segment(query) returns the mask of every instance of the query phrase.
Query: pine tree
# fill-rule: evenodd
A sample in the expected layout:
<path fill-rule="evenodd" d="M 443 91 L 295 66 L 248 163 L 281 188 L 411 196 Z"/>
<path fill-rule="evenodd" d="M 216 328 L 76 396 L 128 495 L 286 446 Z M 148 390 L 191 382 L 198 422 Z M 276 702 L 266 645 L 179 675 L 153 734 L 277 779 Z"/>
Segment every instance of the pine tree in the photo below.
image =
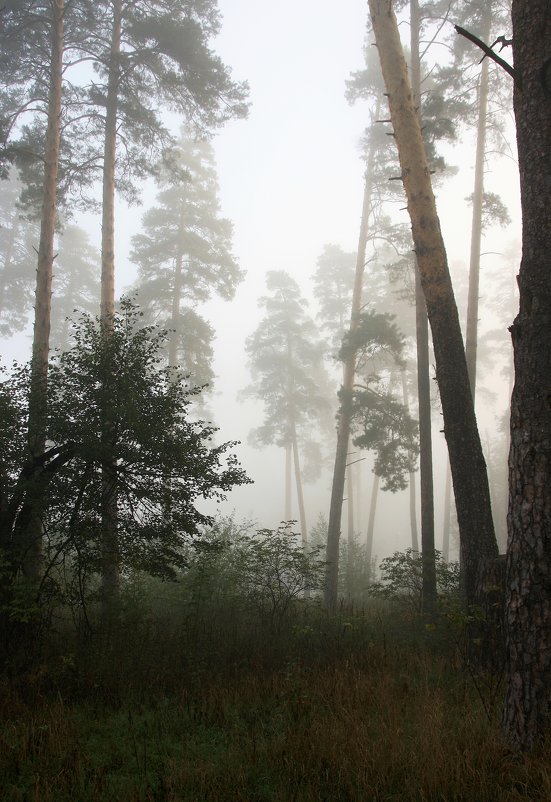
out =
<path fill-rule="evenodd" d="M 183 133 L 178 147 L 167 155 L 173 171 L 163 175 L 156 205 L 144 214 L 142 229 L 132 240 L 131 258 L 138 266 L 137 299 L 149 319 L 169 330 L 167 357 L 168 365 L 181 367 L 190 374 L 193 382 L 200 385 L 211 382 L 213 375 L 211 366 L 213 329 L 197 311 L 196 306 L 216 294 L 228 300 L 232 298 L 237 284 L 243 276 L 232 253 L 232 223 L 220 215 L 217 180 L 213 149 L 208 141 L 195 137 L 188 131 Z"/>
<path fill-rule="evenodd" d="M 260 446 L 273 444 L 286 450 L 286 518 L 289 514 L 291 456 L 294 466 L 301 530 L 304 543 L 307 538 L 306 517 L 303 498 L 300 453 L 309 444 L 316 442 L 316 438 L 327 426 L 330 407 L 325 391 L 329 382 L 323 368 L 323 349 L 319 342 L 316 326 L 306 313 L 306 303 L 301 296 L 297 283 L 285 271 L 270 271 L 267 276 L 268 295 L 259 300 L 266 313 L 256 330 L 247 340 L 246 346 L 253 382 L 244 394 L 262 400 L 265 410 L 264 424 L 252 432 L 252 442 Z"/>
<path fill-rule="evenodd" d="M 71 322 L 84 312 L 94 316 L 97 310 L 99 295 L 99 251 L 91 244 L 88 234 L 81 228 L 73 223 L 65 223 L 57 240 L 57 253 L 54 265 L 55 292 L 52 299 L 52 312 L 51 335 L 52 346 L 60 350 L 67 350 L 72 343 L 71 330 Z"/>

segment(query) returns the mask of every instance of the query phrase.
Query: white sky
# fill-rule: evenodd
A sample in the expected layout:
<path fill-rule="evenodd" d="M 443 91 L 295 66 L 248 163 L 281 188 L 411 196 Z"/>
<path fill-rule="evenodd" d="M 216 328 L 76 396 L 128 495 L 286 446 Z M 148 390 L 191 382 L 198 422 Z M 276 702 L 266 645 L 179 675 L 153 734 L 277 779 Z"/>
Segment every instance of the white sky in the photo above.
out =
<path fill-rule="evenodd" d="M 264 274 L 271 269 L 287 269 L 305 288 L 325 243 L 333 242 L 351 251 L 356 249 L 363 187 L 363 169 L 356 146 L 366 124 L 366 105 L 349 106 L 343 95 L 350 72 L 362 68 L 367 12 L 366 0 L 347 0 L 337 5 L 327 0 L 281 0 L 277 3 L 249 0 L 219 0 L 225 23 L 215 48 L 237 78 L 250 81 L 252 106 L 249 120 L 230 123 L 215 139 L 223 211 L 235 224 L 235 251 L 248 276 L 231 305 L 216 303 L 209 305 L 219 337 L 216 366 L 219 401 L 215 406 L 222 437 L 246 440 L 249 429 L 260 422 L 260 409 L 235 401 L 236 392 L 249 380 L 244 366 L 243 343 L 257 323 L 256 299 L 264 292 Z M 256 485 L 233 492 L 230 502 L 243 514 L 256 518 L 265 526 L 275 526 L 283 514 L 283 453 L 271 448 L 259 453 L 245 447 L 239 453 Z M 461 154 L 451 151 L 451 160 L 461 164 L 462 172 L 440 190 L 439 207 L 450 263 L 469 264 L 470 209 L 463 199 L 472 192 L 474 149 Z M 377 520 L 385 516 L 390 543 L 380 526 L 374 550 L 380 556 L 408 545 L 409 527 L 405 503 L 399 506 L 391 494 L 382 494 Z M 330 476 L 316 488 L 306 488 L 308 525 L 313 524 L 319 513 L 328 514 Z M 510 195 L 517 195 L 516 165 L 510 160 L 501 160 L 495 170 L 489 165 L 486 182 L 491 190 L 498 174 L 501 187 L 512 187 Z M 437 533 L 441 514 L 443 471 L 436 469 L 435 480 Z M 499 231 L 496 243 L 484 243 L 489 250 L 499 250 L 505 241 L 518 236 L 518 224 L 505 234 Z M 435 449 L 442 455 L 444 446 L 440 422 L 435 415 Z M 366 474 L 364 507 L 366 511 L 370 479 Z"/>
<path fill-rule="evenodd" d="M 217 332 L 215 368 L 217 396 L 212 404 L 222 440 L 242 440 L 237 452 L 255 485 L 233 491 L 223 511 L 258 520 L 259 526 L 276 526 L 283 515 L 283 453 L 273 448 L 258 452 L 246 446 L 248 431 L 262 420 L 262 409 L 237 400 L 237 394 L 249 381 L 245 365 L 244 342 L 259 321 L 256 299 L 264 293 L 265 272 L 281 268 L 291 273 L 309 294 L 308 283 L 324 245 L 332 242 L 351 252 L 356 249 L 363 191 L 363 169 L 357 146 L 367 121 L 365 104 L 350 107 L 344 98 L 345 82 L 352 71 L 362 68 L 367 11 L 366 0 L 342 0 L 338 5 L 328 0 L 219 0 L 224 28 L 212 47 L 232 69 L 234 79 L 250 82 L 252 106 L 248 120 L 229 123 L 215 138 L 222 212 L 234 222 L 234 251 L 247 275 L 233 303 L 211 302 L 206 310 Z M 462 173 L 439 190 L 439 208 L 450 264 L 468 264 L 471 211 L 463 199 L 472 192 L 474 150 L 467 148 L 451 154 L 451 159 L 461 163 Z M 377 519 L 387 521 L 376 533 L 375 552 L 381 557 L 397 548 L 409 546 L 409 526 L 405 503 L 400 506 L 392 495 L 383 493 Z M 501 250 L 519 234 L 516 169 L 512 160 L 502 160 L 487 173 L 488 188 L 505 192 L 513 203 L 516 222 L 507 233 L 500 232 L 484 244 L 487 251 Z M 128 210 L 119 203 L 116 222 L 118 287 L 123 288 L 135 274 L 127 259 L 130 237 L 138 230 L 144 208 Z M 315 488 L 306 488 L 307 519 L 310 527 L 321 513 L 328 514 L 330 483 L 329 475 Z M 437 531 L 440 524 L 443 470 L 435 476 Z M 444 453 L 438 418 L 434 426 L 437 452 Z M 367 508 L 370 478 L 364 474 L 364 514 Z M 93 227 L 99 235 L 99 223 L 93 220 Z M 484 293 L 484 261 L 481 292 Z M 150 193 L 144 205 L 154 200 Z"/>

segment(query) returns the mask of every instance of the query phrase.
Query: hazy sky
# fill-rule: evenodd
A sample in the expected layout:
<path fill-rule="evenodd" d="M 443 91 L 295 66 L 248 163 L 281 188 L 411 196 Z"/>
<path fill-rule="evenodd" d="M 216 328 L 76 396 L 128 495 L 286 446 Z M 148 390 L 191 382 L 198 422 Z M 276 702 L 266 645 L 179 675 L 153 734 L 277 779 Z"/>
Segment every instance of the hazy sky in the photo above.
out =
<path fill-rule="evenodd" d="M 363 187 L 363 171 L 357 145 L 366 123 L 366 106 L 362 102 L 351 108 L 344 98 L 345 82 L 351 71 L 362 68 L 368 4 L 361 0 L 347 0 L 340 4 L 310 0 L 283 0 L 276 4 L 246 0 L 220 0 L 224 21 L 215 49 L 232 68 L 235 78 L 250 81 L 252 106 L 249 120 L 229 124 L 215 139 L 223 210 L 235 223 L 235 251 L 248 276 L 231 305 L 216 303 L 209 305 L 219 336 L 216 366 L 220 402 L 215 405 L 223 436 L 245 440 L 250 427 L 259 422 L 259 410 L 235 401 L 236 391 L 248 381 L 243 362 L 243 343 L 257 323 L 256 299 L 263 293 L 265 272 L 274 269 L 285 269 L 306 286 L 325 243 L 333 242 L 348 250 L 356 249 Z M 450 261 L 464 269 L 468 262 L 471 212 L 464 198 L 471 193 L 475 150 L 451 148 L 450 159 L 464 168 L 460 174 L 438 192 L 439 208 Z M 258 452 L 243 448 L 244 463 L 256 483 L 254 488 L 238 490 L 231 497 L 242 512 L 260 518 L 263 525 L 274 525 L 283 513 L 283 453 L 272 449 Z M 307 511 L 310 525 L 320 512 L 327 514 L 329 501 L 327 480 L 315 493 L 307 489 Z M 390 516 L 389 529 L 403 531 L 406 547 L 408 534 L 405 508 L 396 520 L 396 504 L 390 494 L 384 494 L 379 514 Z M 517 192 L 516 168 L 512 160 L 501 160 L 498 167 L 500 190 L 510 188 L 513 198 Z M 485 246 L 492 252 L 517 235 L 518 224 L 486 241 Z M 443 476 L 436 476 L 436 508 L 440 516 Z M 438 418 L 435 422 L 435 448 L 444 451 Z M 490 189 L 497 175 L 489 162 L 486 179 Z"/>
<path fill-rule="evenodd" d="M 367 121 L 364 102 L 351 107 L 344 98 L 345 82 L 352 71 L 362 68 L 367 14 L 366 0 L 345 0 L 338 4 L 324 0 L 219 0 L 224 27 L 212 47 L 232 70 L 234 79 L 250 82 L 250 119 L 230 123 L 214 138 L 223 214 L 234 222 L 234 251 L 247 275 L 233 303 L 211 302 L 206 310 L 217 332 L 215 368 L 217 394 L 212 404 L 222 438 L 243 440 L 238 452 L 255 485 L 234 491 L 225 509 L 237 508 L 240 515 L 253 517 L 263 526 L 275 526 L 283 514 L 283 452 L 271 448 L 261 452 L 246 447 L 248 431 L 261 422 L 261 408 L 237 400 L 237 394 L 249 380 L 245 365 L 244 342 L 258 324 L 257 298 L 264 293 L 265 272 L 276 269 L 288 270 L 309 294 L 309 281 L 325 244 L 334 243 L 349 251 L 356 250 L 363 190 L 363 169 L 357 146 Z M 463 167 L 459 175 L 436 192 L 450 264 L 466 276 L 470 231 L 470 210 L 464 198 L 472 192 L 474 149 L 450 149 L 450 160 Z M 484 271 L 492 252 L 503 250 L 518 236 L 518 180 L 513 159 L 501 159 L 496 167 L 488 161 L 486 178 L 489 188 L 508 194 L 515 221 L 508 232 L 495 232 L 486 240 L 480 293 L 491 292 L 484 284 Z M 130 236 L 138 230 L 144 209 L 154 200 L 151 190 L 144 198 L 144 207 L 128 210 L 119 202 L 117 212 L 117 282 L 120 290 L 134 278 L 134 271 L 127 258 Z M 380 515 L 388 516 L 387 533 L 392 536 L 392 547 L 376 541 L 375 552 L 381 556 L 395 546 L 406 547 L 409 534 L 405 506 L 396 519 L 397 503 L 386 493 L 381 500 Z M 307 515 L 310 526 L 320 513 L 328 514 L 330 475 L 316 489 L 306 488 Z M 99 219 L 88 217 L 85 225 L 99 243 Z M 436 449 L 443 455 L 443 440 L 438 419 L 435 424 Z M 443 476 L 438 475 L 436 493 L 437 517 L 440 513 Z M 365 497 L 370 492 L 365 476 Z M 486 409 L 490 420 L 495 413 Z"/>

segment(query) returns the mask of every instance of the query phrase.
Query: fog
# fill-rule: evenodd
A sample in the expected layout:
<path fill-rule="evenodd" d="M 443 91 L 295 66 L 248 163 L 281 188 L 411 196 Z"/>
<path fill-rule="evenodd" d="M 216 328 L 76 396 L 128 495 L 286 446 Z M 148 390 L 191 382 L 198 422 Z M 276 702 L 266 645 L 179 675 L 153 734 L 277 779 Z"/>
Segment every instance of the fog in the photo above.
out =
<path fill-rule="evenodd" d="M 245 350 L 245 339 L 253 333 L 263 314 L 257 300 L 266 293 L 266 274 L 277 269 L 288 272 L 299 284 L 314 319 L 317 313 L 311 278 L 324 245 L 335 244 L 350 253 L 357 249 L 364 179 L 359 143 L 367 123 L 368 105 L 364 100 L 351 105 L 345 100 L 345 82 L 352 72 L 363 68 L 366 21 L 366 3 L 352 0 L 340 6 L 315 0 L 282 0 L 276 4 L 239 0 L 219 0 L 224 23 L 213 48 L 232 70 L 234 79 L 249 81 L 251 107 L 248 119 L 229 122 L 213 137 L 222 215 L 234 223 L 233 252 L 246 276 L 232 301 L 213 299 L 200 309 L 216 331 L 213 367 L 216 379 L 209 405 L 219 430 L 218 441 L 237 440 L 236 453 L 254 484 L 235 489 L 221 505 L 207 504 L 206 510 L 249 519 L 264 527 L 274 527 L 284 518 L 285 451 L 273 446 L 256 449 L 247 443 L 251 429 L 262 424 L 264 405 L 238 395 L 251 381 Z M 500 372 L 508 360 L 500 349 L 507 347 L 508 333 L 494 306 L 496 275 L 515 277 L 520 233 L 517 180 L 511 108 L 500 109 L 507 126 L 510 149 L 504 156 L 488 151 L 485 168 L 486 189 L 503 197 L 512 220 L 505 229 L 491 225 L 483 236 L 480 296 L 481 335 L 499 326 L 501 343 L 491 345 L 490 360 L 480 365 L 477 410 L 482 441 L 497 449 L 504 436 L 499 430 L 499 419 L 508 409 L 509 378 Z M 474 131 L 464 130 L 459 143 L 441 148 L 456 172 L 440 179 L 436 187 L 438 208 L 452 273 L 464 321 L 470 244 L 471 206 L 465 199 L 473 192 Z M 379 558 L 410 545 L 409 491 L 379 493 L 373 553 Z M 136 269 L 129 259 L 131 237 L 140 231 L 142 215 L 155 201 L 156 190 L 152 181 L 144 182 L 141 206 L 130 208 L 119 199 L 116 214 L 116 252 L 117 292 L 125 292 L 136 279 Z M 323 433 L 324 468 L 319 481 L 304 486 L 307 523 L 311 527 L 328 512 L 335 444 L 334 433 Z M 441 547 L 446 455 L 441 416 L 436 398 L 433 405 L 436 547 Z M 370 455 L 362 455 L 355 528 L 364 539 L 372 477 Z M 5 344 L 4 357 L 24 358 L 30 346 L 29 333 Z M 76 217 L 98 245 L 100 236 L 98 217 L 88 214 Z M 407 211 L 394 203 L 390 212 L 399 222 L 407 222 Z M 327 362 L 336 392 L 340 367 Z M 180 122 L 168 114 L 166 123 L 175 130 Z M 298 518 L 294 488 L 291 517 Z M 451 556 L 457 556 L 457 543 L 453 543 Z M 409 35 L 405 24 L 401 27 L 405 38 Z"/>

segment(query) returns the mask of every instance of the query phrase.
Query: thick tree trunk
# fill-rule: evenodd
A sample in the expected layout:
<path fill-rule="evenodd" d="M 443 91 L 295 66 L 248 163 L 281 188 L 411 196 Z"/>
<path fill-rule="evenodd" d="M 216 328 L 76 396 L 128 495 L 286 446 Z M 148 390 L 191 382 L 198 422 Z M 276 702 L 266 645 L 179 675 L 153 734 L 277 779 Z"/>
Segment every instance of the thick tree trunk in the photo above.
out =
<path fill-rule="evenodd" d="M 389 101 L 390 110 L 408 204 L 414 242 L 433 340 L 437 378 L 442 403 L 445 433 L 450 459 L 460 532 L 465 595 L 468 603 L 477 603 L 483 596 L 482 580 L 486 567 L 498 554 L 492 519 L 487 473 L 475 416 L 460 325 L 423 144 L 420 126 L 408 77 L 396 20 L 390 0 L 368 0 Z"/>
<path fill-rule="evenodd" d="M 551 30 L 548 0 L 512 1 L 514 67 L 516 76 L 514 98 L 520 177 L 523 232 L 522 260 L 518 277 L 520 309 L 511 329 L 515 362 L 515 382 L 511 405 L 511 444 L 509 460 L 509 498 L 506 597 L 506 694 L 503 721 L 506 738 L 514 748 L 530 749 L 549 733 L 551 712 L 551 358 L 551 96 L 550 82 Z"/>
<path fill-rule="evenodd" d="M 345 361 L 337 433 L 337 443 L 333 477 L 329 516 L 326 559 L 327 563 L 325 586 L 325 605 L 331 611 L 336 611 L 338 592 L 339 548 L 344 487 L 350 434 L 352 411 L 352 397 L 357 355 L 351 350 Z M 356 329 L 362 305 L 362 292 L 368 234 L 368 228 L 372 199 L 372 176 L 374 160 L 374 146 L 370 147 L 366 168 L 366 174 L 355 273 L 350 324 L 350 333 Z"/>
<path fill-rule="evenodd" d="M 108 343 L 113 330 L 115 310 L 115 181 L 117 122 L 122 16 L 122 0 L 113 0 L 113 22 L 109 62 L 104 146 L 102 229 L 101 258 L 101 296 L 100 321 L 106 354 L 110 353 Z M 120 581 L 120 557 L 117 528 L 117 476 L 116 459 L 107 455 L 102 465 L 102 492 L 101 507 L 102 529 L 101 535 L 102 585 L 105 618 L 112 619 L 116 606 Z M 114 446 L 114 430 L 109 398 L 107 391 L 104 399 L 102 444 L 107 452 Z M 104 382 L 107 390 L 117 367 L 106 358 Z"/>
<path fill-rule="evenodd" d="M 56 214 L 57 183 L 61 127 L 61 105 L 63 70 L 64 24 L 64 0 L 54 0 L 51 4 L 51 56 L 47 127 L 45 149 L 42 209 L 36 280 L 34 329 L 31 370 L 31 388 L 29 402 L 28 433 L 28 447 L 31 460 L 35 460 L 44 452 L 46 441 L 47 403 L 47 386 L 51 316 L 51 302 Z M 41 572 L 42 548 L 41 501 L 39 497 L 27 533 L 27 541 L 23 546 L 24 553 L 23 564 L 24 573 L 35 580 Z"/>

